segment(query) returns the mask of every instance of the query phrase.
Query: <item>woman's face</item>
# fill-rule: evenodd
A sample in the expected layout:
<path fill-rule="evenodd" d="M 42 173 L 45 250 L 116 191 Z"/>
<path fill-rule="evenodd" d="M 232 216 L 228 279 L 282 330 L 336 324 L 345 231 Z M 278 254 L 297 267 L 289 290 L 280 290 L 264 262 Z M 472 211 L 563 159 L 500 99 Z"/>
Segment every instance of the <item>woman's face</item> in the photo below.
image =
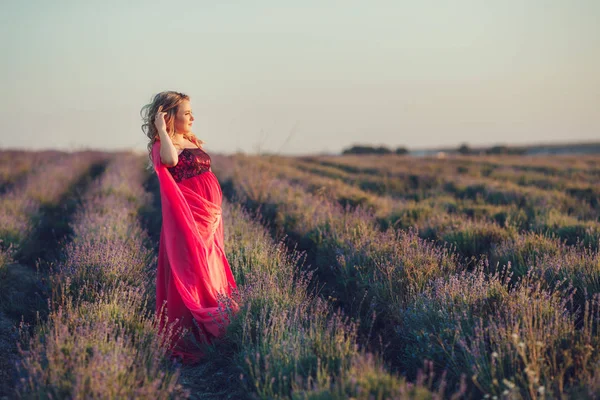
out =
<path fill-rule="evenodd" d="M 175 132 L 178 133 L 190 133 L 192 130 L 192 124 L 194 119 L 190 103 L 188 100 L 184 100 L 183 102 L 179 104 L 175 118 L 174 124 Z"/>

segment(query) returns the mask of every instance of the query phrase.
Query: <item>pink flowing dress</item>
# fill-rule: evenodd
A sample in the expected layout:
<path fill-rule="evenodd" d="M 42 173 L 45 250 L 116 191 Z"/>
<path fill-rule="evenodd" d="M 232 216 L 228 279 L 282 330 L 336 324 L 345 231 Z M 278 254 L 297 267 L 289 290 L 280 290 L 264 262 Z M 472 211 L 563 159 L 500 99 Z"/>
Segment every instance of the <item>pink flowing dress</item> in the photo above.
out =
<path fill-rule="evenodd" d="M 175 167 L 167 167 L 160 161 L 160 140 L 153 144 L 152 154 L 153 164 L 158 177 L 160 188 L 162 220 L 156 281 L 156 311 L 160 317 L 160 331 L 174 323 L 173 328 L 186 327 L 198 342 L 211 342 L 213 338 L 222 336 L 230 321 L 229 317 L 240 309 L 232 297 L 237 287 L 224 251 L 224 235 L 221 214 L 222 192 L 217 177 L 212 173 L 210 156 L 200 148 L 184 149 L 179 156 L 178 163 Z M 189 336 L 185 339 L 170 341 L 170 347 L 173 356 L 179 356 L 185 364 L 196 362 L 203 356 Z"/>

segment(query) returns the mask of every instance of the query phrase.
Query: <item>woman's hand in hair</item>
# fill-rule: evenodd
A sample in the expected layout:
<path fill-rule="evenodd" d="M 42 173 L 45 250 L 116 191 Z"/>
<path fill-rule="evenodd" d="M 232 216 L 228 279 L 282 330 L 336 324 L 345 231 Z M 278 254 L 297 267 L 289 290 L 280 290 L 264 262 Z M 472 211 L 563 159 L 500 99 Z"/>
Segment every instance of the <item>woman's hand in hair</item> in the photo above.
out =
<path fill-rule="evenodd" d="M 156 128 L 158 132 L 165 131 L 166 133 L 166 123 L 165 118 L 166 112 L 162 112 L 162 106 L 160 106 L 157 113 L 156 114 L 154 123 Z"/>

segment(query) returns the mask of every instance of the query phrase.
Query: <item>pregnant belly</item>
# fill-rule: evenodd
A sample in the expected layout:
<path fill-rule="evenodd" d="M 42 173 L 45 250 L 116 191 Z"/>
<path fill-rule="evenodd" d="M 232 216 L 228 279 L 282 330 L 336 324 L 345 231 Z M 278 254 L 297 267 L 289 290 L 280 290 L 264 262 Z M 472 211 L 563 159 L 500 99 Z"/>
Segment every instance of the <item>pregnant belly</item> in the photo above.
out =
<path fill-rule="evenodd" d="M 215 174 L 211 171 L 205 171 L 205 172 L 190 178 L 182 180 L 178 185 L 187 187 L 196 193 L 200 195 L 209 201 L 219 205 L 221 205 L 222 199 L 222 193 L 220 184 Z"/>

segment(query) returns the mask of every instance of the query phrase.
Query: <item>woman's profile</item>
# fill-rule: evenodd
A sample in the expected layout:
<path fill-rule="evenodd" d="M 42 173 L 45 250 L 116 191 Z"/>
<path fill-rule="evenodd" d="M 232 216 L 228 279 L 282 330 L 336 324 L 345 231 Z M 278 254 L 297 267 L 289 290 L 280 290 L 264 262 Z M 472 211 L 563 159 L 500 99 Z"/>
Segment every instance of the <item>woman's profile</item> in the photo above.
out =
<path fill-rule="evenodd" d="M 194 119 L 189 96 L 175 91 L 167 91 L 156 94 L 151 103 L 142 108 L 144 122 L 142 129 L 149 139 L 148 149 L 150 159 L 158 178 L 160 189 L 162 219 L 156 280 L 156 311 L 159 317 L 159 331 L 164 333 L 169 329 L 188 329 L 188 336 L 170 340 L 169 346 L 174 357 L 180 357 L 183 363 L 195 363 L 202 355 L 194 341 L 207 343 L 223 334 L 228 323 L 230 315 L 238 311 L 238 305 L 232 298 L 237 287 L 224 251 L 224 235 L 221 214 L 222 193 L 220 185 L 211 168 L 211 158 L 202 148 L 202 142 L 191 131 Z"/>

